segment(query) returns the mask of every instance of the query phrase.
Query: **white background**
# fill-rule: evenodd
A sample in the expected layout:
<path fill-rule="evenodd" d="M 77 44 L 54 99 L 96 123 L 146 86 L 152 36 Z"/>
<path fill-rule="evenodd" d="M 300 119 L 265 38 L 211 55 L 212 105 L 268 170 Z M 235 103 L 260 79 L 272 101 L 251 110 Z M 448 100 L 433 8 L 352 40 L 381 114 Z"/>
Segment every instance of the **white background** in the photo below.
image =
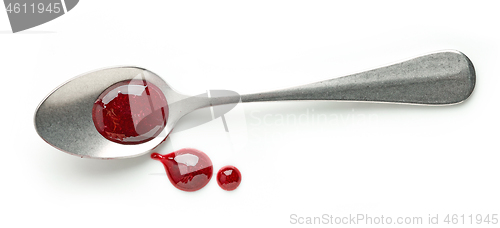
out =
<path fill-rule="evenodd" d="M 15 34 L 11 33 L 6 11 L 0 12 L 0 67 L 3 79 L 0 119 L 3 123 L 1 129 L 2 155 L 0 161 L 0 227 L 172 227 L 187 226 L 247 227 L 291 225 L 290 215 L 307 216 L 366 214 L 373 216 L 422 216 L 426 224 L 429 214 L 439 214 L 440 225 L 447 214 L 500 214 L 499 154 L 498 143 L 499 116 L 498 99 L 500 38 L 498 5 L 493 1 L 312 1 L 145 1 L 87 1 L 81 2 L 67 14 L 43 25 Z M 186 147 L 197 148 L 209 154 L 216 170 L 225 165 L 236 165 L 243 174 L 243 182 L 235 192 L 220 190 L 214 178 L 204 189 L 193 193 L 179 191 L 170 184 L 161 164 L 146 156 L 122 160 L 91 160 L 69 155 L 52 148 L 37 135 L 33 123 L 33 115 L 38 104 L 53 88 L 73 77 L 91 70 L 114 65 L 135 65 L 147 68 L 161 76 L 176 89 L 187 94 L 202 94 L 208 89 L 229 89 L 244 93 L 287 87 L 345 75 L 443 49 L 456 49 L 468 55 L 475 65 L 477 76 L 476 88 L 470 99 L 460 105 L 439 107 L 327 102 L 295 102 L 244 104 L 228 115 L 230 135 L 225 134 L 220 119 L 173 136 L 159 152 L 164 154 Z M 308 117 L 302 122 L 279 122 L 280 114 Z M 328 115 L 328 122 L 314 122 L 314 115 Z M 495 227 L 491 225 L 474 225 L 478 227 Z"/>

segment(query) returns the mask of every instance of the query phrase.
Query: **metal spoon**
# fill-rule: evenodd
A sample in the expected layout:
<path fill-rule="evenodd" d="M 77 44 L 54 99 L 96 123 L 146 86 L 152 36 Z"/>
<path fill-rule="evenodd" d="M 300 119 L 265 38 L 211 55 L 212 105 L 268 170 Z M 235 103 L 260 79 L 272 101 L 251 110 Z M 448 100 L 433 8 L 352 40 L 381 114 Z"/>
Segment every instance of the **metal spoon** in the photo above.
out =
<path fill-rule="evenodd" d="M 151 82 L 161 89 L 169 103 L 169 114 L 164 133 L 170 133 L 180 118 L 197 109 L 215 105 L 230 104 L 241 102 L 273 101 L 294 100 L 337 100 L 436 105 L 453 104 L 461 102 L 469 97 L 475 87 L 475 71 L 472 63 L 464 54 L 457 51 L 442 51 L 418 57 L 402 62 L 368 71 L 347 76 L 286 89 L 260 93 L 243 95 L 227 92 L 222 96 L 203 97 L 199 96 L 187 96 L 176 91 L 157 75 L 145 69 L 136 67 L 118 67 L 99 70 L 84 74 L 69 81 L 57 88 L 42 101 L 35 113 L 35 124 L 38 134 L 49 144 L 65 152 L 82 157 L 107 159 L 132 157 L 142 155 L 152 150 L 163 141 L 164 137 L 157 137 L 145 143 L 136 145 L 125 145 L 112 142 L 104 138 L 95 128 L 92 118 L 92 107 L 98 96 L 108 87 L 118 82 L 133 79 L 141 79 Z"/>

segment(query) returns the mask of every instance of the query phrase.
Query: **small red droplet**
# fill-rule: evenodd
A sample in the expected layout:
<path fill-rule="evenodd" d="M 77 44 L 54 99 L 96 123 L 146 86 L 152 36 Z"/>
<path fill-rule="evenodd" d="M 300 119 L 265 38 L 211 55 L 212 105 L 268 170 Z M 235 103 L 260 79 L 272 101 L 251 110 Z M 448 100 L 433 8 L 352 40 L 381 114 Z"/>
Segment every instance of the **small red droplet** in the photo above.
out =
<path fill-rule="evenodd" d="M 151 153 L 151 158 L 162 162 L 164 166 L 170 181 L 175 187 L 181 190 L 190 192 L 199 190 L 205 186 L 211 179 L 213 172 L 213 166 L 209 157 L 204 153 L 198 150 L 189 148 L 185 148 L 169 154 L 163 155 L 156 153 Z"/>
<path fill-rule="evenodd" d="M 242 180 L 240 171 L 235 167 L 233 166 L 225 166 L 220 169 L 217 174 L 217 181 L 220 187 L 225 190 L 230 191 L 234 190 L 240 185 L 241 181 Z"/>
<path fill-rule="evenodd" d="M 127 80 L 115 84 L 111 86 L 102 93 L 94 104 L 92 112 L 93 121 L 98 132 L 107 139 L 114 142 L 122 144 L 138 144 L 146 142 L 158 136 L 164 128 L 166 124 L 168 116 L 168 108 L 167 101 L 162 91 L 156 86 L 151 83 L 144 80 Z"/>

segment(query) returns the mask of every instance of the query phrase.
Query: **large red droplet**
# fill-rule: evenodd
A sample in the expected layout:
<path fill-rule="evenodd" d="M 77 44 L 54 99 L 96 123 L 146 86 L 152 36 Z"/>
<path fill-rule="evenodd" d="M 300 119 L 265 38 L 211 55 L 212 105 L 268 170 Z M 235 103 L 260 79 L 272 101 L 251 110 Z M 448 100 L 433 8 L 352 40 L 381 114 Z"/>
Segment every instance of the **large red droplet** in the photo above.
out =
<path fill-rule="evenodd" d="M 217 181 L 219 186 L 223 189 L 229 191 L 235 190 L 240 184 L 242 179 L 240 171 L 235 167 L 233 166 L 225 166 L 220 169 L 217 174 Z"/>
<path fill-rule="evenodd" d="M 128 80 L 114 84 L 103 92 L 94 104 L 92 112 L 93 121 L 97 131 L 107 139 L 120 144 L 138 144 L 146 142 L 159 135 L 164 128 L 166 124 L 168 116 L 168 108 L 167 101 L 163 93 L 158 87 L 147 81 L 143 80 Z"/>
<path fill-rule="evenodd" d="M 181 190 L 190 192 L 199 190 L 205 186 L 211 179 L 213 172 L 213 166 L 209 157 L 204 153 L 198 150 L 189 148 L 185 148 L 169 154 L 163 155 L 156 153 L 151 153 L 151 158 L 161 161 L 164 166 L 170 181 L 175 187 Z"/>

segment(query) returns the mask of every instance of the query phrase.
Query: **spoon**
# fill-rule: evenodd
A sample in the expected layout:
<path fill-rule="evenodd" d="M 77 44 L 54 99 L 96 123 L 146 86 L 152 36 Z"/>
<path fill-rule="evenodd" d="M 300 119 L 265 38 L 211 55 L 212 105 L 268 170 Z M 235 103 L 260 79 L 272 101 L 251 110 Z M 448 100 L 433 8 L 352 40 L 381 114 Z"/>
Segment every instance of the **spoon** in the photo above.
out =
<path fill-rule="evenodd" d="M 35 126 L 38 133 L 46 142 L 58 149 L 76 156 L 91 158 L 108 159 L 134 157 L 148 153 L 166 139 L 159 136 L 142 144 L 126 145 L 113 142 L 106 139 L 97 131 L 92 118 L 92 110 L 94 103 L 104 90 L 117 83 L 125 80 L 140 79 L 155 84 L 163 93 L 168 103 L 168 116 L 163 133 L 169 134 L 180 119 L 187 114 L 201 108 L 219 105 L 246 102 L 297 100 L 336 100 L 433 105 L 443 105 L 460 103 L 469 97 L 475 87 L 475 71 L 472 63 L 463 53 L 456 51 L 442 51 L 421 56 L 399 63 L 351 75 L 291 88 L 267 92 L 243 95 L 230 91 L 224 91 L 211 97 L 203 96 L 188 96 L 176 91 L 157 75 L 150 71 L 137 67 L 118 67 L 101 69 L 78 76 L 58 87 L 44 99 L 38 107 L 35 114 Z"/>

